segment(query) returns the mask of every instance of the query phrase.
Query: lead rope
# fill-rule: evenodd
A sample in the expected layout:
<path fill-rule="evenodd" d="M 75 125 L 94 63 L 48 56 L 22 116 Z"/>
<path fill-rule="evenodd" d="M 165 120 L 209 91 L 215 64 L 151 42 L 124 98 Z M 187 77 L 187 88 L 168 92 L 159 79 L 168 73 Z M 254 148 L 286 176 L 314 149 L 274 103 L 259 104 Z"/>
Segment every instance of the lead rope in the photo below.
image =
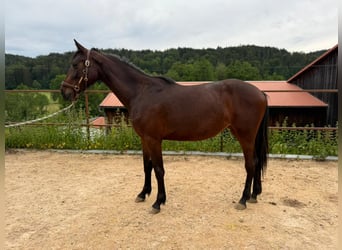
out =
<path fill-rule="evenodd" d="M 75 102 L 71 102 L 73 103 L 69 105 L 69 106 L 60 110 L 56 112 L 51 114 L 44 117 L 33 120 L 11 124 L 5 125 L 5 128 L 16 127 L 20 126 L 34 123 L 40 121 L 45 120 L 49 118 L 53 117 L 60 113 L 64 112 L 68 110 L 73 106 L 74 106 Z"/>

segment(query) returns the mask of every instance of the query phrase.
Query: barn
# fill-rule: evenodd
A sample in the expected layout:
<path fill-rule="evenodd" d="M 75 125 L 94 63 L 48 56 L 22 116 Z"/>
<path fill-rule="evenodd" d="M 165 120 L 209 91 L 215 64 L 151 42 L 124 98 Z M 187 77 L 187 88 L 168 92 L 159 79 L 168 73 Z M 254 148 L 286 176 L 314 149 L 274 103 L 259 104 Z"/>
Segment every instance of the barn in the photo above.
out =
<path fill-rule="evenodd" d="M 337 84 L 338 49 L 338 45 L 336 45 L 330 49 L 311 63 L 305 67 L 289 79 L 287 82 L 294 84 L 301 88 L 305 90 L 312 90 L 323 89 L 327 91 L 323 93 L 319 92 L 311 93 L 315 96 L 324 102 L 328 104 L 327 111 L 327 116 L 325 121 L 325 125 L 336 126 L 338 119 L 338 95 L 336 91 L 338 87 Z"/>

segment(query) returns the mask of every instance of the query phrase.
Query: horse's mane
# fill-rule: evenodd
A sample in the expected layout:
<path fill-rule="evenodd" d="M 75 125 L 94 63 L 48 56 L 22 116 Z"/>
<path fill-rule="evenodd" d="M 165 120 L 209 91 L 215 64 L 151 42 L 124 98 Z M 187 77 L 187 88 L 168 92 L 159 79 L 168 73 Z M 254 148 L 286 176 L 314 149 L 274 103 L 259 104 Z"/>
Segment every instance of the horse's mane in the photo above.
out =
<path fill-rule="evenodd" d="M 169 84 L 176 84 L 176 82 L 172 79 L 168 77 L 162 76 L 153 76 L 154 78 L 158 78 L 164 81 Z"/>
<path fill-rule="evenodd" d="M 105 54 L 105 56 L 113 61 L 116 60 L 118 60 L 124 63 L 128 66 L 136 70 L 145 75 L 153 78 L 157 78 L 162 80 L 166 83 L 169 84 L 173 84 L 177 83 L 172 79 L 164 76 L 152 76 L 146 73 L 140 68 L 134 64 L 126 57 L 122 57 L 118 55 L 114 54 Z M 95 48 L 94 50 L 96 50 Z"/>

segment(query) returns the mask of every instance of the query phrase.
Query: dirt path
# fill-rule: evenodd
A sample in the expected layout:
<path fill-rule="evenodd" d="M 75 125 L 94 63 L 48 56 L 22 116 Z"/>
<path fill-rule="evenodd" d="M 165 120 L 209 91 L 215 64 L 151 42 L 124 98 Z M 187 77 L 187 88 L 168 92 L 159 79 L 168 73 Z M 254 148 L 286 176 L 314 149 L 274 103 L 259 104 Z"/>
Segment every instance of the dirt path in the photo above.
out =
<path fill-rule="evenodd" d="M 333 249 L 337 249 L 338 213 L 338 201 L 337 196 L 338 182 L 336 162 L 270 160 L 268 170 L 263 182 L 263 192 L 257 204 L 249 204 L 245 211 L 234 210 L 234 205 L 240 197 L 245 179 L 243 161 L 214 157 L 184 156 L 165 156 L 167 203 L 158 215 L 148 214 L 156 195 L 156 184 L 153 177 L 153 194 L 143 203 L 138 204 L 133 201 L 143 185 L 143 172 L 141 156 L 104 155 L 60 153 L 43 151 L 19 151 L 5 154 L 6 171 L 5 188 L 7 201 L 6 205 L 5 236 L 7 249 Z"/>

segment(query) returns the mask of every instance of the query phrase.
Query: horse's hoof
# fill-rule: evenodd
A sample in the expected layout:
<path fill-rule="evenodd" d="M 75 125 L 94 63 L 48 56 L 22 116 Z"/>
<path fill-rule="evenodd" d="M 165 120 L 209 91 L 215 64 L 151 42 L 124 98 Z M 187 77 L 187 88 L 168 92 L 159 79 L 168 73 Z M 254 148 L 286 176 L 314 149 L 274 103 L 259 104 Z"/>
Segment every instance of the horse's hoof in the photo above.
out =
<path fill-rule="evenodd" d="M 160 209 L 157 209 L 152 207 L 151 212 L 150 210 L 150 214 L 158 214 L 160 211 Z"/>
<path fill-rule="evenodd" d="M 246 209 L 246 205 L 239 203 L 234 207 L 238 210 L 242 210 Z"/>
<path fill-rule="evenodd" d="M 251 199 L 247 200 L 247 202 L 252 203 L 257 203 L 257 199 L 255 198 L 249 198 Z"/>
<path fill-rule="evenodd" d="M 135 200 L 136 203 L 144 202 L 145 200 L 145 198 L 140 198 L 142 197 L 137 196 Z"/>

